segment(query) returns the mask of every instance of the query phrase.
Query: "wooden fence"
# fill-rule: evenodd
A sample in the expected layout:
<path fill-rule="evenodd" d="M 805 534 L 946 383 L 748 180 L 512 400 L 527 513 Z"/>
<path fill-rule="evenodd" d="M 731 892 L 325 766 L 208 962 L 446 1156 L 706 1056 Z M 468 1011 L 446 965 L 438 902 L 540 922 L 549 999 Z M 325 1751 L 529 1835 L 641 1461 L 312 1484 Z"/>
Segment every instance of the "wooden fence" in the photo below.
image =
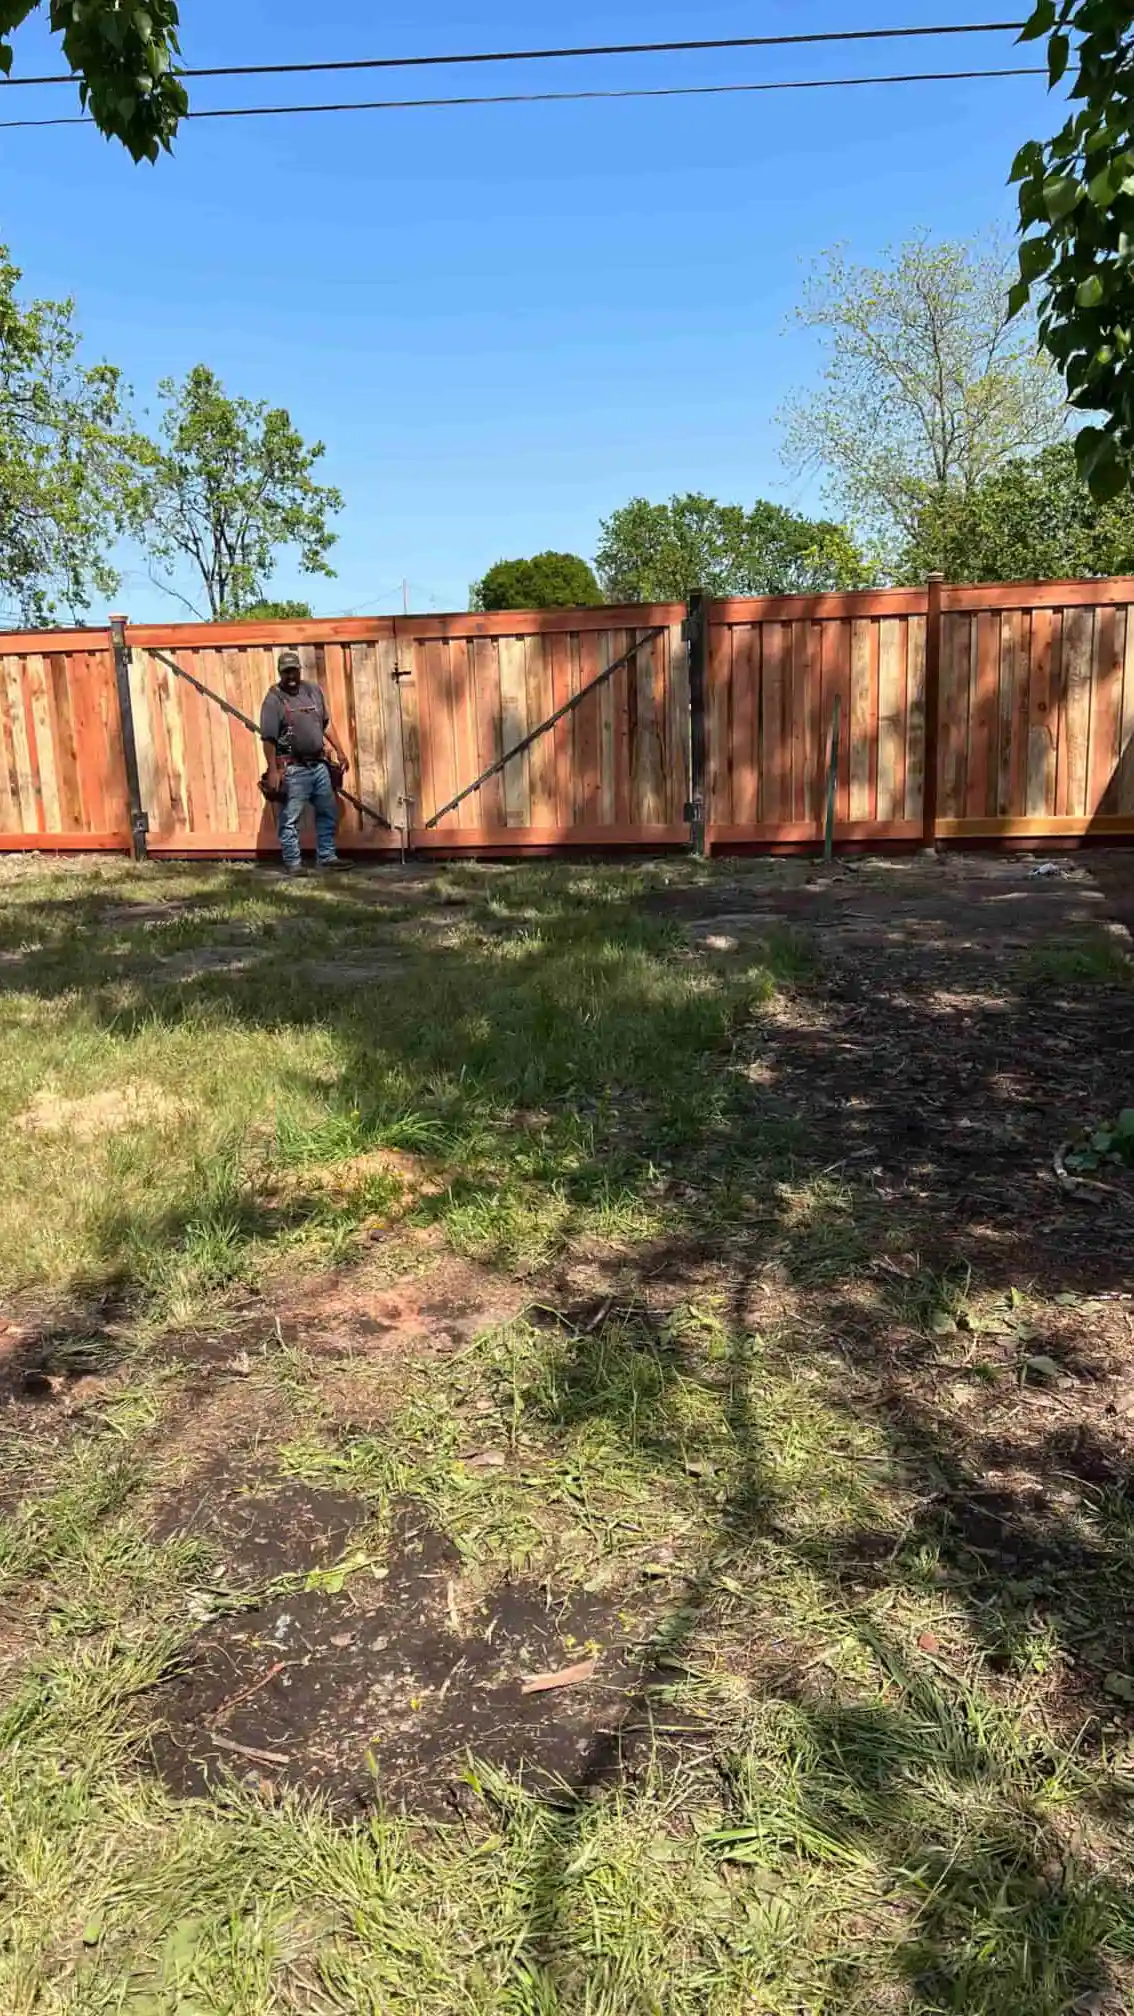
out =
<path fill-rule="evenodd" d="M 704 645 L 684 642 L 684 606 L 273 624 L 130 626 L 126 690 L 151 853 L 245 855 L 275 850 L 273 823 L 257 789 L 263 754 L 247 731 L 162 663 L 159 650 L 243 713 L 256 717 L 282 644 L 298 647 L 306 675 L 322 684 L 352 762 L 350 785 L 388 824 L 345 810 L 340 841 L 348 851 L 424 850 L 499 853 L 539 849 L 689 844 L 691 651 L 699 656 L 693 703 L 703 682 L 707 765 L 702 785 L 710 848 L 814 846 L 820 834 L 834 697 L 842 700 L 835 836 L 847 842 L 995 839 L 1026 843 L 1134 833 L 1134 579 L 710 602 Z M 131 797 L 114 652 L 107 630 L 0 636 L 0 849 L 127 849 L 131 843 Z M 435 821 L 438 810 L 628 651 L 630 661 L 454 810 Z"/>

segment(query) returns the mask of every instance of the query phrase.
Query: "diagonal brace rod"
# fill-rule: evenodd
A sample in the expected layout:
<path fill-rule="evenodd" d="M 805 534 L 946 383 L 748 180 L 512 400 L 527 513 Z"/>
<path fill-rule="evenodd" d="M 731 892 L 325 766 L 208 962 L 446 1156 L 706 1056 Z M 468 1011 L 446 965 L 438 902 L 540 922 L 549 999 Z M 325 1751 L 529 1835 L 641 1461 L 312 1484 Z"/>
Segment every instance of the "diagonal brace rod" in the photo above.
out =
<path fill-rule="evenodd" d="M 256 737 L 260 736 L 259 724 L 205 685 L 162 650 L 148 647 L 148 655 L 162 663 L 178 677 L 190 685 L 202 696 L 238 722 Z M 388 831 L 393 831 L 391 823 L 384 815 L 342 787 L 337 794 L 362 814 Z"/>
<path fill-rule="evenodd" d="M 507 764 L 523 753 L 621 669 L 632 661 L 641 649 L 664 634 L 667 626 L 655 626 L 641 634 L 630 648 L 497 760 L 426 821 L 423 830 L 431 829 L 495 776 L 503 771 Z"/>

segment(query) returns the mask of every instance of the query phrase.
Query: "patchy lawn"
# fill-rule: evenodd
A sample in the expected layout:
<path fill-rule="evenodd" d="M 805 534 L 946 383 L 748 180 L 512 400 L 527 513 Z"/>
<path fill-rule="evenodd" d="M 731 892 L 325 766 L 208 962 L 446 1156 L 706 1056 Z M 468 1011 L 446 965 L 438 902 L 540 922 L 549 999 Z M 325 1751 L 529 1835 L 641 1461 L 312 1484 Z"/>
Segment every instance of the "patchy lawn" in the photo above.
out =
<path fill-rule="evenodd" d="M 988 859 L 815 871 L 805 863 L 377 871 L 339 882 L 282 883 L 254 869 L 0 866 L 0 1399 L 0 2008 L 8 2012 L 414 2012 L 414 2016 L 809 2016 L 842 2011 L 1110 2016 L 1134 2010 L 1134 1170 L 1122 1113 L 1134 1104 L 1128 918 L 1134 866 L 1099 857 L 1097 874 Z"/>

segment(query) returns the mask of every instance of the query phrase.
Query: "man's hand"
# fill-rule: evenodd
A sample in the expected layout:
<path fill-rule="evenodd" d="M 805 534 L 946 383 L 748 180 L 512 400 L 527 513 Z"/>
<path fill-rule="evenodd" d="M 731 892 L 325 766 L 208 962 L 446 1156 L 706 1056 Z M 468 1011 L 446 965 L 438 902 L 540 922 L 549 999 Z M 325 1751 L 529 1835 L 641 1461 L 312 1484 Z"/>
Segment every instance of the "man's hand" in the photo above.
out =
<path fill-rule="evenodd" d="M 324 760 L 328 762 L 338 762 L 345 775 L 350 766 L 348 757 L 337 742 L 328 738 L 324 750 Z"/>

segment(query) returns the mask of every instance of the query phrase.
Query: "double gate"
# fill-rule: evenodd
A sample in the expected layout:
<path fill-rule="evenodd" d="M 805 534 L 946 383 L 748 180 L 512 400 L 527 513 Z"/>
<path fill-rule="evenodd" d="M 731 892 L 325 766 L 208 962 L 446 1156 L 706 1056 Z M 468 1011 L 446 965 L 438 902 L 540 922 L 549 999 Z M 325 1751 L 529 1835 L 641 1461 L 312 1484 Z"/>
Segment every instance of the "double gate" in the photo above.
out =
<path fill-rule="evenodd" d="M 563 847 L 680 844 L 689 840 L 690 760 L 689 640 L 686 608 L 662 607 L 289 626 L 306 678 L 321 686 L 351 762 L 340 844 L 352 851 L 513 851 Z M 272 848 L 274 826 L 259 794 L 262 751 L 248 728 L 275 676 L 276 640 L 221 629 L 155 629 L 126 627 L 120 648 L 129 696 L 138 810 L 145 820 L 144 844 L 151 853 L 244 853 Z"/>

